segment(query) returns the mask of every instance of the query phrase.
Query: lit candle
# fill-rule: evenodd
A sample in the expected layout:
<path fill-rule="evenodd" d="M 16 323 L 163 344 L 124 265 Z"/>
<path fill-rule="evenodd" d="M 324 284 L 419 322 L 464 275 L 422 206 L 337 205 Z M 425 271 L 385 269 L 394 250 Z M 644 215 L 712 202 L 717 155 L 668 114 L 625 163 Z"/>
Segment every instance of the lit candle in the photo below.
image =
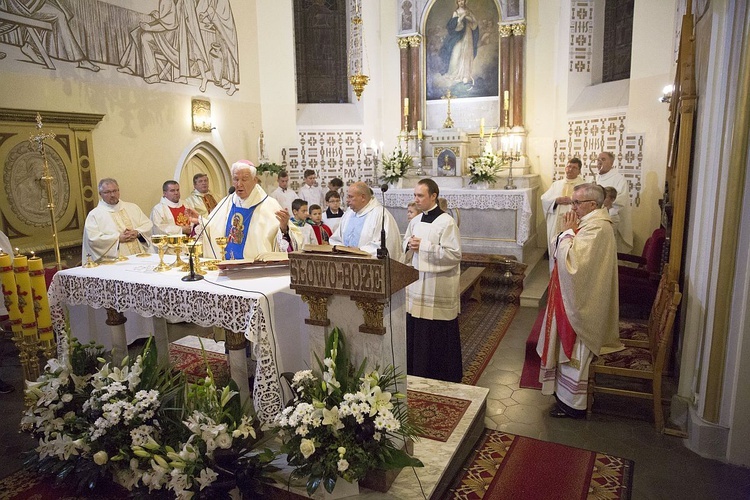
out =
<path fill-rule="evenodd" d="M 18 308 L 18 302 L 17 287 L 13 271 L 12 260 L 10 255 L 0 251 L 0 276 L 2 283 L 2 290 L 14 337 L 18 338 L 21 334 L 21 314 Z"/>
<path fill-rule="evenodd" d="M 479 129 L 480 138 L 483 138 L 484 136 L 484 128 L 485 122 L 484 118 L 481 118 L 480 121 L 480 131 Z"/>
<path fill-rule="evenodd" d="M 30 337 L 35 341 L 37 338 L 37 328 L 30 277 L 29 274 L 28 261 L 27 257 L 23 255 L 18 255 L 13 260 L 13 266 L 18 292 L 18 308 L 21 314 L 23 337 Z"/>
<path fill-rule="evenodd" d="M 503 136 L 501 139 L 501 149 L 503 153 L 509 153 L 509 140 L 507 136 Z"/>
<path fill-rule="evenodd" d="M 53 331 L 46 285 L 44 268 L 42 259 L 38 257 L 33 257 L 28 260 L 30 278 L 34 301 L 34 308 L 36 312 L 36 316 L 39 338 L 40 341 L 51 341 L 53 338 Z"/>
<path fill-rule="evenodd" d="M 490 154 L 492 154 L 492 146 L 490 141 L 487 141 L 485 144 L 485 153 Z"/>
<path fill-rule="evenodd" d="M 409 98 L 407 97 L 405 98 L 404 99 L 404 111 L 403 113 L 404 117 L 408 117 L 409 113 Z"/>
<path fill-rule="evenodd" d="M 379 151 L 382 159 L 384 144 L 382 141 L 379 144 Z"/>
<path fill-rule="evenodd" d="M 422 122 L 420 119 L 417 123 L 417 130 L 418 138 L 420 141 L 423 137 L 422 132 Z"/>
<path fill-rule="evenodd" d="M 506 111 L 509 109 L 509 91 L 507 90 L 504 91 L 503 110 Z"/>

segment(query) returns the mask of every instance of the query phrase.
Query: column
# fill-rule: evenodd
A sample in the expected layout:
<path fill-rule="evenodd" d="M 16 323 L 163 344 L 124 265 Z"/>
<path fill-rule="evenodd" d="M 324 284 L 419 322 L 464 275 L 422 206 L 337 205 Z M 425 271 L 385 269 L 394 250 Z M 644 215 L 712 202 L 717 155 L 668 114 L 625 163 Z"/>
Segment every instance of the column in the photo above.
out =
<path fill-rule="evenodd" d="M 499 122 L 501 126 L 505 126 L 504 119 L 504 115 L 502 107 L 502 97 L 507 90 L 511 95 L 511 45 L 510 40 L 512 33 L 511 25 L 507 24 L 499 24 L 500 50 L 499 56 L 500 62 L 500 70 L 499 87 L 500 105 L 499 109 L 500 113 Z"/>
<path fill-rule="evenodd" d="M 513 127 L 519 127 L 523 128 L 524 124 L 523 115 L 523 102 L 524 98 L 523 93 L 524 56 L 525 34 L 526 25 L 522 22 L 511 25 L 512 33 L 510 40 L 512 56 L 512 71 L 511 69 L 512 78 L 511 101 L 512 105 L 511 122 Z"/>
<path fill-rule="evenodd" d="M 403 110 L 401 104 L 405 98 L 409 98 L 409 89 L 410 61 L 408 47 L 409 49 L 409 37 L 401 37 L 397 39 L 400 51 L 400 62 L 401 76 L 400 80 L 401 90 L 401 97 L 399 101 L 399 120 L 400 128 L 403 127 L 404 120 L 402 112 Z"/>
<path fill-rule="evenodd" d="M 421 35 L 416 34 L 408 37 L 410 48 L 410 62 L 412 71 L 409 76 L 410 84 L 410 93 L 409 97 L 410 101 L 409 126 L 410 131 L 416 129 L 416 122 L 423 119 L 421 111 L 421 71 L 419 70 L 421 66 L 420 62 L 421 58 L 420 48 L 422 39 Z"/>

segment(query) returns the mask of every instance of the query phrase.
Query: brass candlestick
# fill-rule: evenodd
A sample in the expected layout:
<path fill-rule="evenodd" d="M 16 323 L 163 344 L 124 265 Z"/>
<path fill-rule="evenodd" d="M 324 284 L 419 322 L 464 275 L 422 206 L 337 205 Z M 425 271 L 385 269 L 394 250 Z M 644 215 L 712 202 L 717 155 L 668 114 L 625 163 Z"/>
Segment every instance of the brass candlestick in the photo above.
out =
<path fill-rule="evenodd" d="M 81 265 L 84 268 L 91 268 L 98 267 L 99 264 L 92 260 L 91 255 L 87 253 L 87 258 L 85 263 Z"/>
<path fill-rule="evenodd" d="M 221 256 L 221 260 L 226 260 L 225 250 L 227 245 L 227 238 L 225 237 L 218 237 L 214 239 L 216 240 L 215 241 L 220 248 Z"/>
<path fill-rule="evenodd" d="M 35 144 L 42 157 L 43 163 L 43 175 L 41 179 L 45 182 L 48 199 L 47 207 L 50 214 L 52 235 L 56 261 L 56 266 L 58 270 L 62 270 L 61 257 L 55 213 L 54 195 L 52 185 L 54 179 L 51 174 L 46 153 L 45 141 L 55 137 L 55 133 L 43 133 L 42 130 L 43 125 L 41 115 L 37 113 L 36 118 L 38 134 L 30 137 L 30 141 Z"/>
<path fill-rule="evenodd" d="M 160 262 L 158 266 L 154 268 L 154 272 L 161 272 L 169 270 L 170 266 L 164 263 L 164 256 L 167 244 L 168 244 L 166 235 L 152 235 L 152 242 L 157 248 Z"/>

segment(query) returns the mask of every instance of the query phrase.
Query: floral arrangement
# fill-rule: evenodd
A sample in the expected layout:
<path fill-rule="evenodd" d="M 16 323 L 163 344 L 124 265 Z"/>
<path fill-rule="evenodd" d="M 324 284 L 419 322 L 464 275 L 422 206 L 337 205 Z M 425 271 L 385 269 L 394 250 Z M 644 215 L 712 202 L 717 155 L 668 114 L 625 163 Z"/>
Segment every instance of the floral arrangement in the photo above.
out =
<path fill-rule="evenodd" d="M 388 183 L 392 183 L 397 181 L 405 176 L 409 168 L 413 167 L 413 158 L 399 147 L 391 153 L 391 155 L 384 157 L 382 163 L 382 173 L 381 178 Z"/>
<path fill-rule="evenodd" d="M 283 170 L 285 170 L 283 166 L 275 163 L 269 162 L 265 162 L 256 166 L 256 173 L 259 174 L 266 172 L 273 175 L 276 175 Z"/>
<path fill-rule="evenodd" d="M 484 150 L 481 155 L 473 159 L 469 166 L 470 184 L 476 184 L 482 182 L 490 183 L 495 181 L 499 172 L 500 164 L 496 156 L 489 150 Z"/>
<path fill-rule="evenodd" d="M 366 359 L 356 372 L 349 361 L 341 332 L 336 327 L 326 341 L 326 356 L 322 363 L 317 357 L 319 373 L 308 370 L 297 372 L 290 383 L 296 396 L 275 420 L 284 443 L 281 451 L 287 453 L 287 462 L 294 467 L 293 477 L 307 479 L 306 486 L 308 494 L 312 496 L 322 483 L 326 491 L 332 492 L 339 478 L 350 482 L 361 479 L 372 469 L 392 469 L 410 466 L 423 466 L 420 461 L 408 455 L 401 447 L 405 440 L 415 438 L 417 430 L 408 421 L 404 394 L 391 392 L 400 377 L 391 366 L 380 373 L 376 370 L 365 374 Z"/>
<path fill-rule="evenodd" d="M 95 488 L 101 479 L 114 481 L 129 490 L 167 491 L 178 499 L 207 497 L 237 486 L 242 490 L 258 490 L 264 481 L 263 477 L 275 455 L 269 450 L 251 455 L 252 445 L 257 445 L 254 420 L 245 413 L 235 386 L 229 385 L 219 391 L 209 368 L 208 377 L 196 384 L 187 383 L 183 374 L 159 366 L 156 351 L 150 340 L 132 363 L 126 358 L 120 367 L 114 367 L 104 359 L 104 348 L 93 344 L 81 345 L 74 338 L 62 359 L 50 359 L 37 382 L 28 383 L 26 395 L 32 403 L 22 418 L 21 428 L 39 438 L 39 444 L 26 464 L 42 473 L 53 474 L 60 479 L 77 479 L 79 492 Z"/>

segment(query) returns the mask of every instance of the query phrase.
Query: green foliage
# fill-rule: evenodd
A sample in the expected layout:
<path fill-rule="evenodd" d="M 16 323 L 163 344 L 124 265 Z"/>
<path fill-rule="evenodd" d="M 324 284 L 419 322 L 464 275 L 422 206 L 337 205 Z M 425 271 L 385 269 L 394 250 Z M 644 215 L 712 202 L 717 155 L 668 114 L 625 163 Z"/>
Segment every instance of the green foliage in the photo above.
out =
<path fill-rule="evenodd" d="M 274 163 L 270 162 L 266 162 L 260 164 L 256 166 L 256 173 L 259 174 L 266 172 L 273 175 L 277 175 L 280 171 L 284 170 L 284 166 Z"/>

